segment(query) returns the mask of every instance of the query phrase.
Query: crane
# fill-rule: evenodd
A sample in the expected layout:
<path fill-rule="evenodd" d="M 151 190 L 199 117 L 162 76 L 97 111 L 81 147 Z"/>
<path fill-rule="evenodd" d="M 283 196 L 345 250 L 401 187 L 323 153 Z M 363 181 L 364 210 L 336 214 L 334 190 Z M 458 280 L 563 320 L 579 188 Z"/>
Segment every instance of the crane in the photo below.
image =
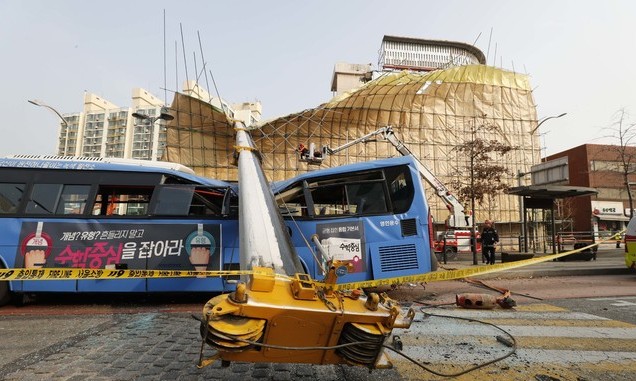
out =
<path fill-rule="evenodd" d="M 301 143 L 297 150 L 300 155 L 300 161 L 306 162 L 313 165 L 320 165 L 326 155 L 332 155 L 344 150 L 358 143 L 366 143 L 377 137 L 379 137 L 391 143 L 398 152 L 404 156 L 411 156 L 415 159 L 420 175 L 434 188 L 436 193 L 443 201 L 448 209 L 450 214 L 446 222 L 449 228 L 464 229 L 472 226 L 472 217 L 465 213 L 464 207 L 461 203 L 439 179 L 434 174 L 430 169 L 423 164 L 401 140 L 396 135 L 392 126 L 385 126 L 340 146 L 335 148 L 331 148 L 327 145 L 323 146 L 322 151 L 316 151 L 315 144 L 311 143 L 308 148 Z"/>

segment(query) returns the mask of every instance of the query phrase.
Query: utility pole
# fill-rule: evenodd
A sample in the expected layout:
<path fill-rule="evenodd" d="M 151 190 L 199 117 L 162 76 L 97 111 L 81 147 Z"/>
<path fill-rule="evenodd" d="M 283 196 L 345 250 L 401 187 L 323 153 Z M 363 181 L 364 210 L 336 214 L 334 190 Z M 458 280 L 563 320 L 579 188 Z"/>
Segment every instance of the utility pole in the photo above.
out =
<path fill-rule="evenodd" d="M 470 166 L 470 171 L 471 193 L 471 210 L 472 216 L 471 239 L 471 248 L 473 259 L 473 265 L 478 265 L 477 254 L 476 236 L 475 209 L 475 201 L 474 178 L 474 160 L 475 152 L 474 154 L 475 144 L 475 128 L 477 127 L 473 124 L 471 131 L 471 143 Z"/>

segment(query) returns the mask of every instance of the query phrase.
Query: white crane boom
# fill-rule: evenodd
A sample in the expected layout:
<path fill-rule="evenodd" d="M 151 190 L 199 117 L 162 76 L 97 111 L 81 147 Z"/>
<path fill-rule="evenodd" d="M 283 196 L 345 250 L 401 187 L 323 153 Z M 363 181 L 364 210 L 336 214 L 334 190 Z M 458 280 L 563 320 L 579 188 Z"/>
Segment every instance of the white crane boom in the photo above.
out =
<path fill-rule="evenodd" d="M 470 216 L 465 213 L 463 205 L 459 201 L 450 191 L 433 173 L 429 168 L 425 166 L 395 134 L 391 126 L 386 126 L 379 129 L 338 147 L 332 149 L 327 146 L 323 146 L 322 152 L 314 152 L 314 144 L 310 144 L 310 150 L 303 150 L 299 147 L 301 155 L 300 160 L 308 162 L 310 164 L 321 164 L 324 155 L 331 155 L 341 151 L 359 143 L 365 143 L 371 140 L 375 137 L 379 136 L 391 143 L 398 152 L 404 156 L 410 156 L 415 159 L 420 175 L 435 189 L 436 193 L 444 202 L 451 213 L 447 221 L 448 228 L 463 228 L 470 227 L 472 223 Z"/>

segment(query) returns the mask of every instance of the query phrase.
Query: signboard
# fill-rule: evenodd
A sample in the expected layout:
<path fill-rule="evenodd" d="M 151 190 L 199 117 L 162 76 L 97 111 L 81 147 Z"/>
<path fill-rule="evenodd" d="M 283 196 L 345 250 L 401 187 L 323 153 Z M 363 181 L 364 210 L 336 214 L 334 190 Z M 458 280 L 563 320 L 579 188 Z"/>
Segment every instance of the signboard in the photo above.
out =
<path fill-rule="evenodd" d="M 608 215 L 613 215 L 624 216 L 624 208 L 622 202 L 606 201 L 591 201 L 592 213 L 597 216 Z"/>
<path fill-rule="evenodd" d="M 331 259 L 342 261 L 351 264 L 351 272 L 362 272 L 366 267 L 366 254 L 364 236 L 364 227 L 363 222 L 343 222 L 335 223 L 317 224 L 317 234 L 320 241 Z"/>
<path fill-rule="evenodd" d="M 63 267 L 97 269 L 110 267 L 128 269 L 220 270 L 221 229 L 219 224 L 189 224 L 185 223 L 165 224 L 150 224 L 146 221 L 138 224 L 122 223 L 75 222 L 24 222 L 21 227 L 20 242 L 16 256 L 15 266 L 32 268 L 51 267 Z"/>

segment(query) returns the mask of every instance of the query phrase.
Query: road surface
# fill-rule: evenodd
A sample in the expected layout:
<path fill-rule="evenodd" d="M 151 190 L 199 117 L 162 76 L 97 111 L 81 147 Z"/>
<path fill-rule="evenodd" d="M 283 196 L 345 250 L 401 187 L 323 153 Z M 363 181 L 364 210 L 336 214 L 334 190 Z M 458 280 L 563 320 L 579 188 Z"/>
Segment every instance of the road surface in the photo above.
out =
<path fill-rule="evenodd" d="M 416 320 L 409 330 L 394 330 L 403 343 L 403 352 L 433 371 L 444 373 L 456 373 L 509 354 L 511 349 L 495 338 L 510 333 L 517 342 L 516 354 L 456 378 L 460 380 L 633 380 L 636 373 L 636 278 L 632 275 L 601 276 L 487 280 L 488 284 L 511 290 L 518 306 L 514 309 L 469 310 L 450 305 L 458 292 L 497 293 L 465 282 L 456 281 L 407 286 L 391 291 L 391 295 L 416 309 Z M 85 297 L 42 298 L 22 307 L 8 306 L 0 308 L 0 379 L 7 380 L 194 380 L 201 379 L 246 380 L 259 379 L 288 380 L 433 380 L 444 379 L 389 351 L 394 369 L 369 371 L 365 368 L 342 365 L 272 364 L 233 363 L 224 369 L 219 362 L 201 370 L 196 367 L 200 349 L 198 323 L 190 315 L 199 313 L 206 298 L 156 298 L 114 297 L 107 299 L 98 294 L 101 301 Z M 477 319 L 494 325 L 455 319 L 450 317 Z"/>

